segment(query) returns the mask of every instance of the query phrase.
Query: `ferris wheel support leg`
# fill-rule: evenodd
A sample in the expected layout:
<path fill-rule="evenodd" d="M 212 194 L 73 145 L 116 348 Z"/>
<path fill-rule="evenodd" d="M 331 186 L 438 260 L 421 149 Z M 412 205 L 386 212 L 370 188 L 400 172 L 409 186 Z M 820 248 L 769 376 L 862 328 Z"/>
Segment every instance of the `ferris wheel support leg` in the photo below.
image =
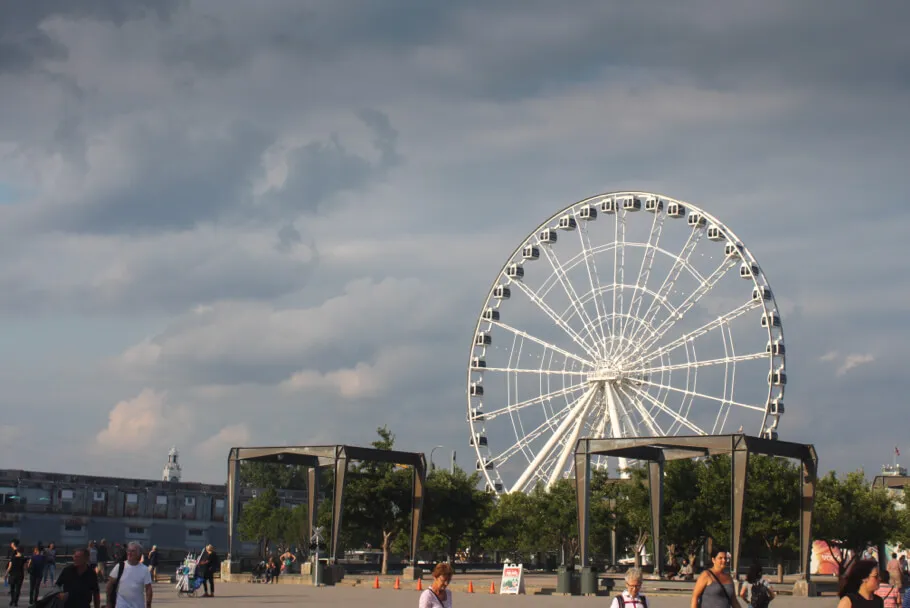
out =
<path fill-rule="evenodd" d="M 619 438 L 623 436 L 622 431 L 619 410 L 621 402 L 621 398 L 615 386 L 612 382 L 606 382 L 604 388 L 607 399 L 607 405 L 610 421 L 612 437 Z M 628 478 L 627 467 L 627 459 L 618 457 L 617 462 L 621 478 Z"/>
<path fill-rule="evenodd" d="M 565 434 L 569 428 L 580 416 L 583 412 L 583 406 L 589 402 L 592 394 L 596 393 L 597 389 L 596 383 L 588 389 L 576 403 L 547 441 L 513 486 L 510 491 L 522 491 L 524 487 L 528 482 L 538 471 L 554 448 Z"/>
<path fill-rule="evenodd" d="M 596 390 L 590 391 L 585 402 L 581 406 L 580 414 L 577 418 L 572 432 L 563 448 L 563 450 L 550 475 L 547 485 L 548 490 L 559 479 L 569 460 L 575 451 L 579 436 L 586 420 L 594 403 L 596 402 L 600 392 L 600 388 L 599 383 L 594 385 Z"/>

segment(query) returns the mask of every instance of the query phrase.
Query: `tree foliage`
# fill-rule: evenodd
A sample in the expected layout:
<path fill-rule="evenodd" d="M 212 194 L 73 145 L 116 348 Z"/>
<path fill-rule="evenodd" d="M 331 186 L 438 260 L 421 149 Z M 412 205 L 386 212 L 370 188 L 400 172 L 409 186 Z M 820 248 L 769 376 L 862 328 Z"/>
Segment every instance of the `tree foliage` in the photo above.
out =
<path fill-rule="evenodd" d="M 422 546 L 426 550 L 443 553 L 452 561 L 460 549 L 469 550 L 475 553 L 480 550 L 483 540 L 484 523 L 493 508 L 494 496 L 491 492 L 477 490 L 481 475 L 477 472 L 469 476 L 459 467 L 452 472 L 442 469 L 431 472 L 428 476 Z M 466 545 L 462 541 L 469 541 Z"/>

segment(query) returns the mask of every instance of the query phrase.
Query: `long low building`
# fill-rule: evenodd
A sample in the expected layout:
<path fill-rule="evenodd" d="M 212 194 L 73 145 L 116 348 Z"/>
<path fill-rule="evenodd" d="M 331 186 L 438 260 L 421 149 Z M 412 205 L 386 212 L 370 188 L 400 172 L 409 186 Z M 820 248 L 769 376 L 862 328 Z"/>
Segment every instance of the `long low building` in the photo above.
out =
<path fill-rule="evenodd" d="M 12 538 L 19 538 L 27 547 L 39 542 L 54 542 L 63 547 L 86 546 L 90 540 L 107 539 L 110 544 L 137 541 L 147 547 L 155 543 L 163 551 L 197 550 L 211 543 L 224 552 L 227 542 L 226 506 L 226 486 L 189 482 L 94 476 L 0 469 L 0 540 L 5 546 Z M 281 502 L 287 505 L 306 504 L 306 491 L 279 491 Z M 240 505 L 256 496 L 256 489 L 242 489 Z M 243 554 L 255 553 L 255 545 L 242 546 Z"/>

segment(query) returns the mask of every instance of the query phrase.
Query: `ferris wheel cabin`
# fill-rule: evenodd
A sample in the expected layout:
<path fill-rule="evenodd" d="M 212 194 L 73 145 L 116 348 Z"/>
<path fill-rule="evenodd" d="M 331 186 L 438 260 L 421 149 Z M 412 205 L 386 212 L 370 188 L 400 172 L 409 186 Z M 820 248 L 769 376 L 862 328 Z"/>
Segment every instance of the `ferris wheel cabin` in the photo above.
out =
<path fill-rule="evenodd" d="M 787 384 L 787 378 L 786 374 L 782 368 L 774 371 L 769 374 L 769 383 L 776 386 L 782 386 Z"/>
<path fill-rule="evenodd" d="M 766 301 L 771 299 L 772 295 L 771 291 L 768 287 L 764 286 L 760 286 L 753 289 L 752 296 L 752 300 L 756 302 L 761 301 Z"/>
<path fill-rule="evenodd" d="M 740 272 L 740 276 L 744 279 L 751 279 L 759 274 L 759 269 L 757 265 L 753 263 L 745 262 L 741 265 Z"/>
<path fill-rule="evenodd" d="M 657 213 L 663 209 L 663 201 L 656 197 L 648 198 L 645 204 L 645 210 L 652 213 Z"/>
<path fill-rule="evenodd" d="M 781 320 L 779 315 L 775 312 L 770 312 L 762 315 L 761 324 L 762 328 L 775 327 L 781 327 Z"/>
<path fill-rule="evenodd" d="M 473 446 L 477 445 L 483 447 L 488 447 L 488 438 L 484 435 L 476 435 L 476 443 L 474 435 L 470 439 L 470 445 Z"/>
<path fill-rule="evenodd" d="M 524 276 L 524 270 L 522 264 L 513 263 L 508 266 L 506 272 L 507 276 L 512 279 L 522 279 Z"/>
<path fill-rule="evenodd" d="M 635 196 L 624 199 L 623 204 L 623 209 L 628 212 L 633 212 L 640 211 L 642 207 L 642 203 L 641 198 Z"/>
<path fill-rule="evenodd" d="M 471 413 L 471 420 L 480 422 L 485 421 L 485 416 L 482 408 L 478 407 L 476 408 L 472 408 Z"/>
<path fill-rule="evenodd" d="M 769 402 L 769 414 L 776 416 L 783 415 L 785 411 L 784 403 L 782 399 L 774 399 Z"/>
<path fill-rule="evenodd" d="M 716 241 L 720 241 L 725 239 L 725 236 L 721 230 L 718 226 L 711 224 L 707 229 L 706 233 L 709 240 Z"/>
<path fill-rule="evenodd" d="M 500 320 L 500 313 L 497 309 L 493 308 L 486 308 L 483 313 L 483 319 L 487 321 L 491 321 L 492 322 Z"/>
<path fill-rule="evenodd" d="M 611 198 L 607 198 L 602 201 L 601 206 L 601 211 L 608 214 L 615 214 L 617 210 L 617 205 L 616 200 Z"/>
<path fill-rule="evenodd" d="M 577 225 L 575 218 L 571 215 L 567 214 L 559 218 L 559 228 L 567 231 L 576 229 Z"/>
<path fill-rule="evenodd" d="M 540 256 L 540 252 L 538 247 L 530 245 L 523 247 L 522 257 L 526 260 L 537 260 Z"/>
<path fill-rule="evenodd" d="M 551 244 L 557 242 L 558 235 L 556 231 L 552 229 L 548 229 L 541 232 L 538 236 L 540 243 Z"/>
<path fill-rule="evenodd" d="M 492 470 L 495 468 L 493 462 L 487 462 L 485 463 L 480 460 L 476 461 L 476 470 L 481 470 L 485 469 L 488 470 Z"/>
<path fill-rule="evenodd" d="M 470 393 L 472 397 L 479 397 L 483 396 L 484 392 L 482 384 L 475 382 L 470 385 Z"/>
<path fill-rule="evenodd" d="M 687 221 L 689 226 L 693 228 L 703 228 L 707 222 L 705 218 L 701 213 L 697 212 L 691 212 L 688 216 Z"/>
<path fill-rule="evenodd" d="M 725 247 L 725 256 L 730 257 L 736 257 L 741 256 L 743 251 L 743 247 L 741 244 L 728 241 Z"/>
<path fill-rule="evenodd" d="M 471 364 L 472 368 L 477 369 L 483 369 L 487 367 L 485 359 L 480 357 L 473 357 Z"/>
<path fill-rule="evenodd" d="M 478 332 L 475 336 L 475 342 L 474 342 L 476 346 L 486 346 L 490 345 L 492 341 L 491 336 L 488 332 Z"/>
<path fill-rule="evenodd" d="M 511 295 L 511 291 L 510 288 L 504 285 L 497 285 L 493 291 L 493 297 L 500 300 L 509 299 Z"/>
<path fill-rule="evenodd" d="M 680 203 L 676 202 L 670 202 L 667 208 L 667 215 L 673 218 L 681 218 L 685 216 L 686 212 L 685 206 Z"/>
<path fill-rule="evenodd" d="M 786 349 L 782 340 L 776 340 L 772 342 L 768 342 L 766 346 L 766 353 L 770 354 L 773 356 L 784 356 L 786 353 Z"/>
<path fill-rule="evenodd" d="M 583 220 L 588 221 L 596 219 L 597 215 L 597 210 L 595 206 L 588 205 L 583 207 L 578 210 L 578 217 Z"/>

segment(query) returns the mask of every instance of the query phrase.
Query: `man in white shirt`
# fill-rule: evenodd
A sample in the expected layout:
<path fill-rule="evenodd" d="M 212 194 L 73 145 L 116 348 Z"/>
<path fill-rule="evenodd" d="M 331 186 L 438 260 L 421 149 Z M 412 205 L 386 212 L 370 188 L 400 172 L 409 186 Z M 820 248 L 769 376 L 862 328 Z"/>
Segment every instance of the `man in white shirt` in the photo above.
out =
<path fill-rule="evenodd" d="M 650 608 L 646 597 L 640 594 L 642 583 L 642 573 L 640 569 L 636 568 L 630 568 L 625 575 L 626 589 L 619 595 L 614 597 L 610 608 Z"/>
<path fill-rule="evenodd" d="M 107 585 L 107 597 L 112 598 L 114 585 L 118 582 L 116 594 L 116 608 L 151 608 L 153 594 L 151 576 L 148 568 L 139 563 L 143 552 L 142 546 L 136 542 L 129 542 L 127 549 L 127 559 L 122 566 L 118 563 L 112 567 Z"/>

